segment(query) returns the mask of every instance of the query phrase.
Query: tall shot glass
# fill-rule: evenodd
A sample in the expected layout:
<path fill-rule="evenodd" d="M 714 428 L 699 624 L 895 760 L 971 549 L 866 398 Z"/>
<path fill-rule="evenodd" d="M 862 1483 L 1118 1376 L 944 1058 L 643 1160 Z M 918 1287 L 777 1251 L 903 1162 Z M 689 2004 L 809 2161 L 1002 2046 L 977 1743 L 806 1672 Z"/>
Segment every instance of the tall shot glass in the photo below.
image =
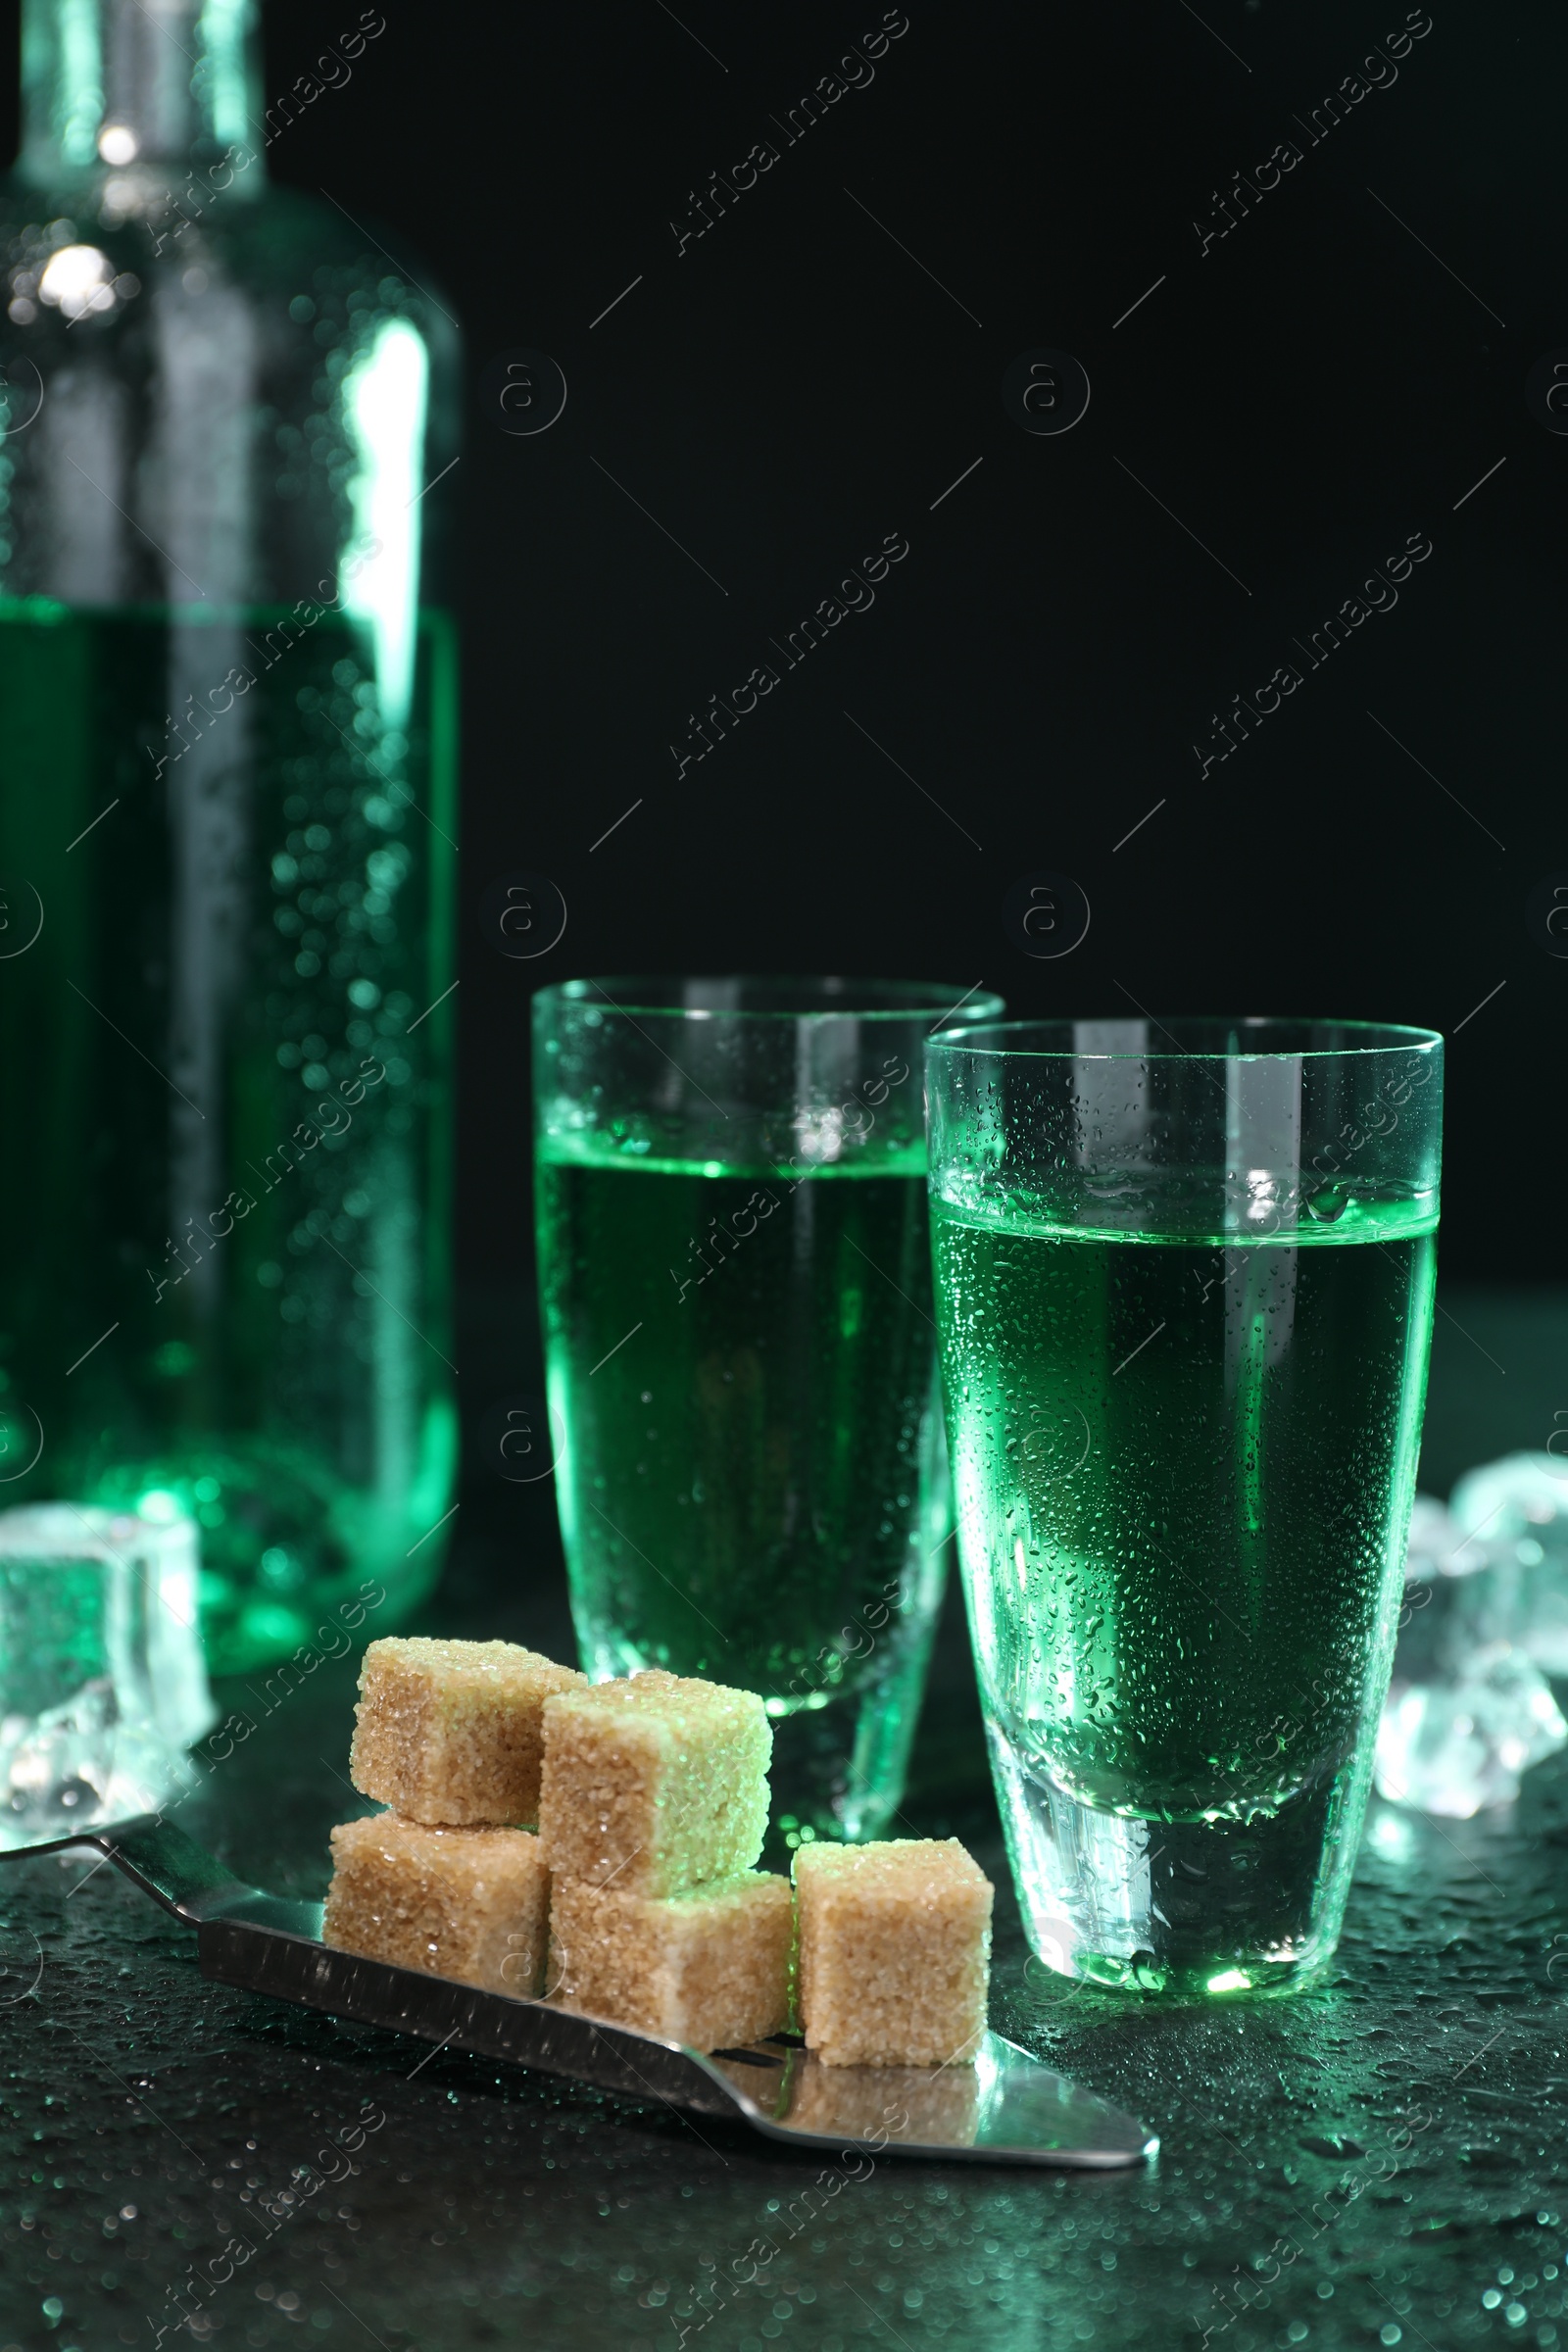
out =
<path fill-rule="evenodd" d="M 935 1025 L 999 1014 L 1002 1001 L 940 985 L 829 979 L 634 979 L 570 980 L 534 999 L 537 1207 L 541 1295 L 560 1512 L 582 1664 L 596 1680 L 656 1665 L 760 1691 L 774 1719 L 774 1827 L 783 1839 L 876 1837 L 899 1805 L 944 1581 L 951 1501 L 935 1365 L 920 1071 L 923 1041 Z"/>
<path fill-rule="evenodd" d="M 995 1779 L 1026 1928 L 1038 1957 L 1064 1976 L 1136 1991 L 1202 1997 L 1297 1987 L 1324 1968 L 1340 1934 L 1393 1652 L 1428 1365 L 1439 1200 L 1442 1039 L 1428 1031 L 1335 1021 L 1169 1019 L 989 1024 L 933 1036 L 926 1058 L 935 1288 L 962 1571 Z"/>

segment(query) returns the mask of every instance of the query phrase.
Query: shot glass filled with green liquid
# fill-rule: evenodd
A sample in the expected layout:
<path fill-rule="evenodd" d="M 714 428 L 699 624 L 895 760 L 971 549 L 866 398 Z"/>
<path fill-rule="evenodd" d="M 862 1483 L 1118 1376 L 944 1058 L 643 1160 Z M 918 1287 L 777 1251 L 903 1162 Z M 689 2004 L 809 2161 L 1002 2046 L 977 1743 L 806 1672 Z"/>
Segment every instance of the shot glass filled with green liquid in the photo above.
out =
<path fill-rule="evenodd" d="M 921 1048 L 933 1026 L 1000 1013 L 1001 1001 L 939 985 L 833 980 L 605 978 L 552 986 L 534 999 L 537 1211 L 541 1293 L 559 1503 L 582 1664 L 597 1679 L 658 1665 L 760 1692 L 774 1720 L 775 1847 L 814 1837 L 877 1837 L 899 1805 L 943 1585 L 952 1507 L 936 1377 L 921 1092 Z"/>
<path fill-rule="evenodd" d="M 997 1023 L 934 1036 L 927 1052 L 931 1211 L 937 1307 L 961 1564 L 999 1799 L 1032 1948 L 1055 1972 L 1108 1987 L 1199 1997 L 1291 1989 L 1323 1969 L 1339 1937 L 1391 1664 L 1427 1375 L 1439 1201 L 1442 1039 L 1427 1031 L 1337 1022 L 1176 1019 Z"/>

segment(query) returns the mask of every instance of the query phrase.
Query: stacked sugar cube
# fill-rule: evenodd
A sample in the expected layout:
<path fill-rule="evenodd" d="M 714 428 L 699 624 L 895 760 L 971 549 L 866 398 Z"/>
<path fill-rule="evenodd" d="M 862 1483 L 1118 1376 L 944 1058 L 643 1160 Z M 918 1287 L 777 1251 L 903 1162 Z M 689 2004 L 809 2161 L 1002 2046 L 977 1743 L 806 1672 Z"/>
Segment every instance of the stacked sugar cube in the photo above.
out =
<path fill-rule="evenodd" d="M 546 1701 L 555 1693 L 586 1684 L 583 1675 L 513 1643 L 384 1638 L 370 1644 L 364 1658 L 350 1770 L 355 1787 L 392 1811 L 332 1830 L 333 1872 L 323 1922 L 324 1941 L 364 1956 L 524 1997 L 538 1994 L 548 1943 L 549 1875 L 534 1829 L 538 1818 Z"/>
<path fill-rule="evenodd" d="M 393 1810 L 335 1828 L 323 1938 L 341 1949 L 527 1998 L 547 1987 L 567 2005 L 706 2049 L 753 2039 L 787 2024 L 794 1909 L 787 1881 L 754 1871 L 766 1827 L 771 1732 L 760 1697 L 656 1671 L 594 1689 L 580 1673 L 510 1644 L 389 1639 L 372 1643 L 365 1655 L 350 1770 L 356 1788 Z"/>
<path fill-rule="evenodd" d="M 350 1770 L 356 1787 L 393 1810 L 336 1828 L 323 1939 L 348 1951 L 525 1998 L 546 1993 L 586 2014 L 710 2051 L 758 2040 L 787 2025 L 797 1942 L 800 2021 L 807 2044 L 826 2066 L 927 2067 L 966 2057 L 985 2030 L 992 1886 L 956 1839 L 802 1847 L 795 1883 L 756 1870 L 767 1823 L 771 1732 L 760 1697 L 657 1670 L 602 1685 L 514 1644 L 383 1639 L 367 1650 Z"/>
<path fill-rule="evenodd" d="M 653 1669 L 630 1678 L 559 1693 L 546 1702 L 540 1838 L 552 1875 L 551 1990 L 564 2004 L 704 2049 L 747 2043 L 787 2025 L 794 1910 L 788 1881 L 755 1870 L 766 1830 L 771 1731 L 760 1696 Z"/>

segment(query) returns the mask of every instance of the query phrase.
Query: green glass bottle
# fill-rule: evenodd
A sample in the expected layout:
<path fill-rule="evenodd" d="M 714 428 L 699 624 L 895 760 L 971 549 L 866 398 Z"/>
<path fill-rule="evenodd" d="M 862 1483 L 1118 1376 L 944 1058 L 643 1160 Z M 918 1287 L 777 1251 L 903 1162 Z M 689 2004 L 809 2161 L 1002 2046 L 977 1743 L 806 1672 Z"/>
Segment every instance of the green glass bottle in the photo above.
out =
<path fill-rule="evenodd" d="M 449 1330 L 457 650 L 440 592 L 447 527 L 439 479 L 456 461 L 456 329 L 430 294 L 341 208 L 267 186 L 265 156 L 321 81 L 264 105 L 250 0 L 24 0 L 24 146 L 0 207 L 0 1505 L 53 1495 L 191 1510 L 204 1529 L 203 1622 L 213 1665 L 235 1672 L 291 1652 L 357 1608 L 384 1633 L 437 1575 L 458 1449 Z M 372 9 L 337 46 L 346 78 L 383 26 Z"/>

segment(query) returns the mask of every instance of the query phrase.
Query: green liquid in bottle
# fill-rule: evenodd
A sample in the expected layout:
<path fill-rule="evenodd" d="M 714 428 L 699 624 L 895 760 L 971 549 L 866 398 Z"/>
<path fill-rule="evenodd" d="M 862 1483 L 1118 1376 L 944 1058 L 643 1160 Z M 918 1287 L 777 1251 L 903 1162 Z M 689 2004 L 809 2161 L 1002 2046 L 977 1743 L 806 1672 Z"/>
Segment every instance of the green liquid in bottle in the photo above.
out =
<path fill-rule="evenodd" d="M 382 723 L 370 629 L 339 612 L 304 624 L 281 609 L 74 609 L 40 600 L 0 605 L 0 709 L 5 710 L 4 791 L 0 795 L 0 1052 L 11 1117 L 0 1168 L 0 1228 L 8 1237 L 0 1308 L 0 1502 L 67 1495 L 122 1503 L 171 1494 L 202 1524 L 204 1630 L 215 1668 L 238 1672 L 308 1642 L 343 1604 L 378 1610 L 383 1631 L 436 1574 L 439 1543 L 409 1552 L 447 1511 L 457 1452 L 448 1307 L 450 1002 L 429 1009 L 452 984 L 451 873 L 455 765 L 454 647 L 442 614 L 419 619 L 406 720 Z M 188 693 L 204 715 L 179 724 Z"/>

